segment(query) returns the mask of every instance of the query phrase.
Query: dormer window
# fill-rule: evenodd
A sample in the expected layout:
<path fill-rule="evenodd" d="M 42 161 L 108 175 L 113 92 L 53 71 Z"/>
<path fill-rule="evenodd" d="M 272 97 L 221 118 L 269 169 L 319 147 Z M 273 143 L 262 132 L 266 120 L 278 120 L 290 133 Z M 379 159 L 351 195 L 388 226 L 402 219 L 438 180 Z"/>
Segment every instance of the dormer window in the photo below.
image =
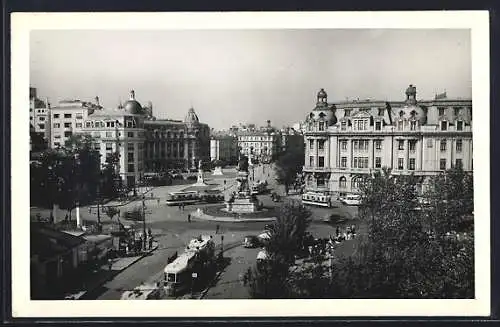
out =
<path fill-rule="evenodd" d="M 351 109 L 345 109 L 344 111 L 344 115 L 345 117 L 349 117 L 351 114 Z"/>
<path fill-rule="evenodd" d="M 325 129 L 325 123 L 323 122 L 319 122 L 319 131 L 324 131 Z"/>
<path fill-rule="evenodd" d="M 441 121 L 441 131 L 446 131 L 448 126 L 448 122 L 446 121 Z"/>
<path fill-rule="evenodd" d="M 343 121 L 342 123 L 341 121 L 341 130 L 345 131 L 347 128 L 347 122 Z"/>
<path fill-rule="evenodd" d="M 463 121 L 457 121 L 456 123 L 456 127 L 457 131 L 462 131 L 463 129 Z"/>
<path fill-rule="evenodd" d="M 416 130 L 417 122 L 415 120 L 411 120 L 413 121 L 410 121 L 410 130 L 414 131 Z"/>
<path fill-rule="evenodd" d="M 381 121 L 376 121 L 375 124 L 375 130 L 380 131 L 381 129 Z"/>
<path fill-rule="evenodd" d="M 367 130 L 368 128 L 368 120 L 364 119 L 359 119 L 361 120 L 354 120 L 354 126 L 355 130 Z"/>
<path fill-rule="evenodd" d="M 378 108 L 378 116 L 384 116 L 384 108 Z"/>
<path fill-rule="evenodd" d="M 445 108 L 443 107 L 439 107 L 438 110 L 438 114 L 439 116 L 443 116 L 445 113 Z"/>
<path fill-rule="evenodd" d="M 399 113 L 399 117 L 402 118 L 404 115 L 404 111 L 401 110 Z"/>
<path fill-rule="evenodd" d="M 454 115 L 455 117 L 459 115 L 460 114 L 461 108 L 459 107 L 455 107 L 453 108 L 454 112 Z"/>
<path fill-rule="evenodd" d="M 415 118 L 416 114 L 416 111 L 414 110 L 412 110 L 410 114 L 411 118 Z"/>

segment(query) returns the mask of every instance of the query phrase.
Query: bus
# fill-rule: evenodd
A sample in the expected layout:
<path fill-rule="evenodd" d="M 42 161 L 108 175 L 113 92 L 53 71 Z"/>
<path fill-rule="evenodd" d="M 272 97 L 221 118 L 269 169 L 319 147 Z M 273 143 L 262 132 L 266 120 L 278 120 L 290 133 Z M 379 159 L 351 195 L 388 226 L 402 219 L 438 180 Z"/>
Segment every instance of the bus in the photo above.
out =
<path fill-rule="evenodd" d="M 168 206 L 184 204 L 192 204 L 197 203 L 200 199 L 199 195 L 197 191 L 182 191 L 178 192 L 173 192 L 168 194 L 167 197 L 166 203 Z"/>
<path fill-rule="evenodd" d="M 302 195 L 302 203 L 308 205 L 313 205 L 325 207 L 331 207 L 332 205 L 332 199 L 330 195 L 327 195 L 323 193 L 315 192 L 307 192 Z"/>
<path fill-rule="evenodd" d="M 192 286 L 193 280 L 192 274 L 194 273 L 207 275 L 207 274 L 211 273 L 215 262 L 215 244 L 212 236 L 199 236 L 199 237 L 191 240 L 188 244 L 185 252 L 180 255 L 172 262 L 167 265 L 164 269 L 164 284 L 167 296 L 176 296 L 185 292 Z"/>

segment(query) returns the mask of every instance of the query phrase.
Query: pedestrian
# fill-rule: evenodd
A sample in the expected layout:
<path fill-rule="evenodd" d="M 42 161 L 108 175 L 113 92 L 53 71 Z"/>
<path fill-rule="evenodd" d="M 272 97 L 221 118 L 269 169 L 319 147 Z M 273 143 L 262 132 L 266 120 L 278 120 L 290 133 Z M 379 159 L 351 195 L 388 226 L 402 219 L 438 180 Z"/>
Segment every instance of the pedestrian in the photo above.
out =
<path fill-rule="evenodd" d="M 218 223 L 216 226 L 216 234 L 220 233 L 219 232 L 219 229 L 220 227 Z"/>
<path fill-rule="evenodd" d="M 188 219 L 189 224 L 191 221 L 191 216 L 189 213 L 187 217 Z"/>
<path fill-rule="evenodd" d="M 149 250 L 153 249 L 152 248 L 153 242 L 153 238 L 151 235 L 149 238 Z"/>
<path fill-rule="evenodd" d="M 90 215 L 91 213 L 91 207 L 89 205 L 88 211 Z"/>
<path fill-rule="evenodd" d="M 112 269 L 112 260 L 110 259 L 108 259 L 108 266 L 110 272 Z"/>
<path fill-rule="evenodd" d="M 158 207 L 160 204 L 160 199 L 158 197 L 157 202 Z"/>
<path fill-rule="evenodd" d="M 179 204 L 178 206 L 179 212 L 181 209 L 181 204 Z"/>
<path fill-rule="evenodd" d="M 340 229 L 338 225 L 336 228 L 336 236 L 338 237 L 340 233 Z"/>
<path fill-rule="evenodd" d="M 152 191 L 151 196 L 152 199 L 154 197 L 154 193 Z"/>
<path fill-rule="evenodd" d="M 224 185 L 226 185 L 226 180 L 224 180 Z"/>

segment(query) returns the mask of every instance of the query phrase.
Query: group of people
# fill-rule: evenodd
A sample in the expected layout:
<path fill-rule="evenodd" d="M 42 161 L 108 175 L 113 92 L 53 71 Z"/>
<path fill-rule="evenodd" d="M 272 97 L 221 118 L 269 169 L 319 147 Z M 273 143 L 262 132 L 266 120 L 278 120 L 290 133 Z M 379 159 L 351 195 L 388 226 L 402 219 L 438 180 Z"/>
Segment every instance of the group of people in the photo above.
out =
<path fill-rule="evenodd" d="M 356 225 L 346 226 L 343 232 L 339 226 L 337 226 L 335 236 L 331 235 L 327 238 L 316 239 L 310 234 L 307 235 L 304 241 L 304 246 L 310 256 L 314 256 L 328 254 L 333 250 L 335 245 L 340 243 L 346 240 L 352 240 L 356 235 Z"/>

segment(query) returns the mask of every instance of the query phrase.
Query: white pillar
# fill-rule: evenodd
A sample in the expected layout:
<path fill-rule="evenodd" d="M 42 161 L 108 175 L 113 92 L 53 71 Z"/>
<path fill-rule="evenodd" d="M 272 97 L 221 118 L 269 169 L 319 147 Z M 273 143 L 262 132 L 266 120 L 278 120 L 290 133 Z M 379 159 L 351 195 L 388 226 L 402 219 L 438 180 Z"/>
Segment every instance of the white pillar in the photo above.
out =
<path fill-rule="evenodd" d="M 77 224 L 77 228 L 80 228 L 81 227 L 81 223 L 80 212 L 79 204 L 77 204 L 76 209 L 76 216 Z"/>
<path fill-rule="evenodd" d="M 59 206 L 58 204 L 54 204 L 53 206 L 52 213 L 53 219 L 53 223 L 57 223 L 58 221 L 58 214 Z"/>

